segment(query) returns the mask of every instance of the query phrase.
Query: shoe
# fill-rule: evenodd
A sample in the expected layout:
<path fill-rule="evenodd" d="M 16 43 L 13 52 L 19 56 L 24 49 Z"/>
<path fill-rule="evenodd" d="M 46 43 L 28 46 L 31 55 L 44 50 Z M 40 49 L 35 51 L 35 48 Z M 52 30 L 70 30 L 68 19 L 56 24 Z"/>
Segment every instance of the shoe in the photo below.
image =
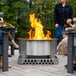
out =
<path fill-rule="evenodd" d="M 8 55 L 8 57 L 12 57 L 12 55 Z"/>

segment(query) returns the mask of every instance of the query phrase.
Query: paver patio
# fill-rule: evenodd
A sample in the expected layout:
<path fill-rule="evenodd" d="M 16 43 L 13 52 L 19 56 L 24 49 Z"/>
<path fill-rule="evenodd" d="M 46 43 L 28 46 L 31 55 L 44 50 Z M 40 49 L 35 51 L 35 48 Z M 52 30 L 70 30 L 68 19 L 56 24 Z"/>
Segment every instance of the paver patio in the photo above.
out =
<path fill-rule="evenodd" d="M 6 72 L 2 72 L 0 68 L 0 76 L 76 76 L 76 72 L 75 70 L 73 74 L 69 74 L 67 73 L 67 69 L 65 69 L 64 65 L 67 64 L 67 56 L 62 55 L 58 55 L 59 60 L 59 64 L 57 65 L 18 65 L 17 63 L 19 54 L 19 50 L 15 50 L 15 55 L 14 56 L 9 58 L 9 64 L 12 65 L 12 68 L 8 69 L 10 70 Z"/>

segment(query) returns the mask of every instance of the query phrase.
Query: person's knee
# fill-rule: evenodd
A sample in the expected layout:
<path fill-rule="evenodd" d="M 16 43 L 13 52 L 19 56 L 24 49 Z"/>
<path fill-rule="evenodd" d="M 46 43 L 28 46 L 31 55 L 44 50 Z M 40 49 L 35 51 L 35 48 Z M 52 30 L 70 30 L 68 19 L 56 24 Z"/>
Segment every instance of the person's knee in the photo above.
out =
<path fill-rule="evenodd" d="M 76 56 L 74 56 L 74 60 L 76 61 Z"/>

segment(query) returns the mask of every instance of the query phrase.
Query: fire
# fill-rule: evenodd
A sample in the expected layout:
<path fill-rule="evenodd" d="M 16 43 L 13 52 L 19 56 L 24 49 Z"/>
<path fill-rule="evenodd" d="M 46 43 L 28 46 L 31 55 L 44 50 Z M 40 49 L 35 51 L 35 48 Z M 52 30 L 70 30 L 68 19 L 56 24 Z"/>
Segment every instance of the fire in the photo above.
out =
<path fill-rule="evenodd" d="M 32 28 L 28 33 L 29 33 L 29 39 L 39 39 L 37 40 L 42 39 L 52 39 L 50 38 L 51 32 L 47 30 L 47 34 L 45 35 L 43 30 L 43 26 L 40 20 L 40 19 L 35 18 L 35 13 L 28 15 L 30 16 L 30 20 L 29 20 L 31 24 L 31 26 L 34 30 L 33 32 Z"/>

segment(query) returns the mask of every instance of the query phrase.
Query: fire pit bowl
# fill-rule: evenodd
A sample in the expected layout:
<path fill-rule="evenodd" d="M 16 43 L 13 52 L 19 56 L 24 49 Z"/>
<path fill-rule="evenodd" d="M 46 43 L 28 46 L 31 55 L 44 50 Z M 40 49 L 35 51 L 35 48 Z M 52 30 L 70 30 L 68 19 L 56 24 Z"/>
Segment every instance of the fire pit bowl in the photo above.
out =
<path fill-rule="evenodd" d="M 18 41 L 19 39 L 19 44 L 20 48 L 19 49 L 19 53 L 18 64 L 43 64 L 41 63 L 46 64 L 44 63 L 49 64 L 53 63 L 51 64 L 57 64 L 58 63 L 58 59 L 55 54 L 56 54 L 57 40 L 58 39 L 51 39 L 43 40 L 39 40 L 27 39 L 19 38 Z"/>

